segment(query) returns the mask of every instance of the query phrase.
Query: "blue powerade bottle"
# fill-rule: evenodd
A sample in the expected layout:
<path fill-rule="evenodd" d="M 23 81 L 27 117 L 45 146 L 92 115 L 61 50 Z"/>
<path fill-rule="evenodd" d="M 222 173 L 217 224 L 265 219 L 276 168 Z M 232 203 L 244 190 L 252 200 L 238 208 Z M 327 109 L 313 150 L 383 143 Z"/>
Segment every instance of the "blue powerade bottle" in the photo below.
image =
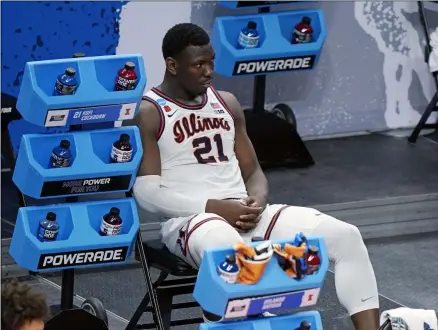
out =
<path fill-rule="evenodd" d="M 70 151 L 70 142 L 67 140 L 61 140 L 60 145 L 54 148 L 52 151 L 50 159 L 50 167 L 56 168 L 69 167 L 71 164 L 73 156 L 72 155 Z"/>
<path fill-rule="evenodd" d="M 54 241 L 56 241 L 58 235 L 59 229 L 59 224 L 56 220 L 56 214 L 52 212 L 48 212 L 45 219 L 40 222 L 37 237 L 41 242 Z"/>
<path fill-rule="evenodd" d="M 218 265 L 218 273 L 219 275 L 226 283 L 233 284 L 237 282 L 237 280 L 239 272 L 239 268 L 236 262 L 236 258 L 234 254 L 231 254 L 226 256 L 226 260 Z"/>
<path fill-rule="evenodd" d="M 258 47 L 259 42 L 260 38 L 259 32 L 257 30 L 257 23 L 253 21 L 249 21 L 244 29 L 242 29 L 239 35 L 238 41 L 239 47 L 245 49 L 250 48 L 254 48 Z"/>
<path fill-rule="evenodd" d="M 75 75 L 77 71 L 73 68 L 67 68 L 66 71 L 58 76 L 55 85 L 54 95 L 56 96 L 65 95 L 71 95 L 75 93 L 78 85 Z"/>

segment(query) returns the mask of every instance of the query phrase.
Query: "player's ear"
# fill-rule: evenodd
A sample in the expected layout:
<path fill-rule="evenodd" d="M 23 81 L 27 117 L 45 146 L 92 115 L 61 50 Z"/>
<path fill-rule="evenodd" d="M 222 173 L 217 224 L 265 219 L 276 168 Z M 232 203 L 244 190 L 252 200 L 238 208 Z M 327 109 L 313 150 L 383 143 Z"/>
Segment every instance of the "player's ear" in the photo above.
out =
<path fill-rule="evenodd" d="M 173 76 L 175 76 L 177 71 L 177 61 L 171 57 L 169 57 L 165 59 L 166 64 L 166 68 L 169 73 Z"/>

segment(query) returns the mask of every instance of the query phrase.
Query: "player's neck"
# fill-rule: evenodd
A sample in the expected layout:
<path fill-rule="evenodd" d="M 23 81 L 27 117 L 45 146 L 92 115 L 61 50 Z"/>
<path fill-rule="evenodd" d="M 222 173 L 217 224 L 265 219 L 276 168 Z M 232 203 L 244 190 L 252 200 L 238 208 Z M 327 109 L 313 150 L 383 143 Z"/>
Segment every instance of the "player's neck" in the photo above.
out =
<path fill-rule="evenodd" d="M 173 99 L 180 101 L 180 102 L 189 104 L 198 100 L 201 95 L 195 95 L 195 96 L 189 93 L 185 90 L 181 88 L 179 84 L 173 79 L 170 77 L 165 77 L 162 83 L 157 87 L 159 90 Z"/>

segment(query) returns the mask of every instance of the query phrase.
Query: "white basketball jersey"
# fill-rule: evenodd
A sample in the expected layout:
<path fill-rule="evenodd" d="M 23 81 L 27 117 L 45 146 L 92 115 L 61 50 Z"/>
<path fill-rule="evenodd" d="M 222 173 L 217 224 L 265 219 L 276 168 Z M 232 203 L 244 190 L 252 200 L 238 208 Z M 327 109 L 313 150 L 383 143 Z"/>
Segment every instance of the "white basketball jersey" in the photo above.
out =
<path fill-rule="evenodd" d="M 200 105 L 193 106 L 183 105 L 154 88 L 148 92 L 144 98 L 155 104 L 160 115 L 161 123 L 158 139 L 158 143 L 160 151 L 162 170 L 162 185 L 182 194 L 211 199 L 242 198 L 248 197 L 234 149 L 235 137 L 234 118 L 214 89 L 208 87 Z"/>

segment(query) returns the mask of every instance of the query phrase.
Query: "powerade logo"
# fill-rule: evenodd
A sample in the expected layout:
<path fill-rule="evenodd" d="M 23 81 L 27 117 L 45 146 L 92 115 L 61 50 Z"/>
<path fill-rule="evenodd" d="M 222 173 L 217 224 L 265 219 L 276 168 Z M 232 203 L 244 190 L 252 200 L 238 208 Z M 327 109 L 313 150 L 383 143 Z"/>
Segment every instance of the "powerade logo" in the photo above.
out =
<path fill-rule="evenodd" d="M 309 56 L 291 57 L 271 59 L 265 59 L 250 61 L 244 61 L 236 62 L 233 72 L 233 76 L 242 75 L 246 75 L 264 73 L 283 72 L 287 71 L 291 71 L 303 69 L 310 69 L 313 67 L 315 60 L 316 55 L 311 55 Z"/>
<path fill-rule="evenodd" d="M 121 262 L 126 260 L 127 256 L 128 247 L 115 247 L 117 248 L 98 249 L 59 253 L 41 255 L 39 260 L 38 269 L 48 269 L 95 264 L 102 264 L 116 262 Z"/>

